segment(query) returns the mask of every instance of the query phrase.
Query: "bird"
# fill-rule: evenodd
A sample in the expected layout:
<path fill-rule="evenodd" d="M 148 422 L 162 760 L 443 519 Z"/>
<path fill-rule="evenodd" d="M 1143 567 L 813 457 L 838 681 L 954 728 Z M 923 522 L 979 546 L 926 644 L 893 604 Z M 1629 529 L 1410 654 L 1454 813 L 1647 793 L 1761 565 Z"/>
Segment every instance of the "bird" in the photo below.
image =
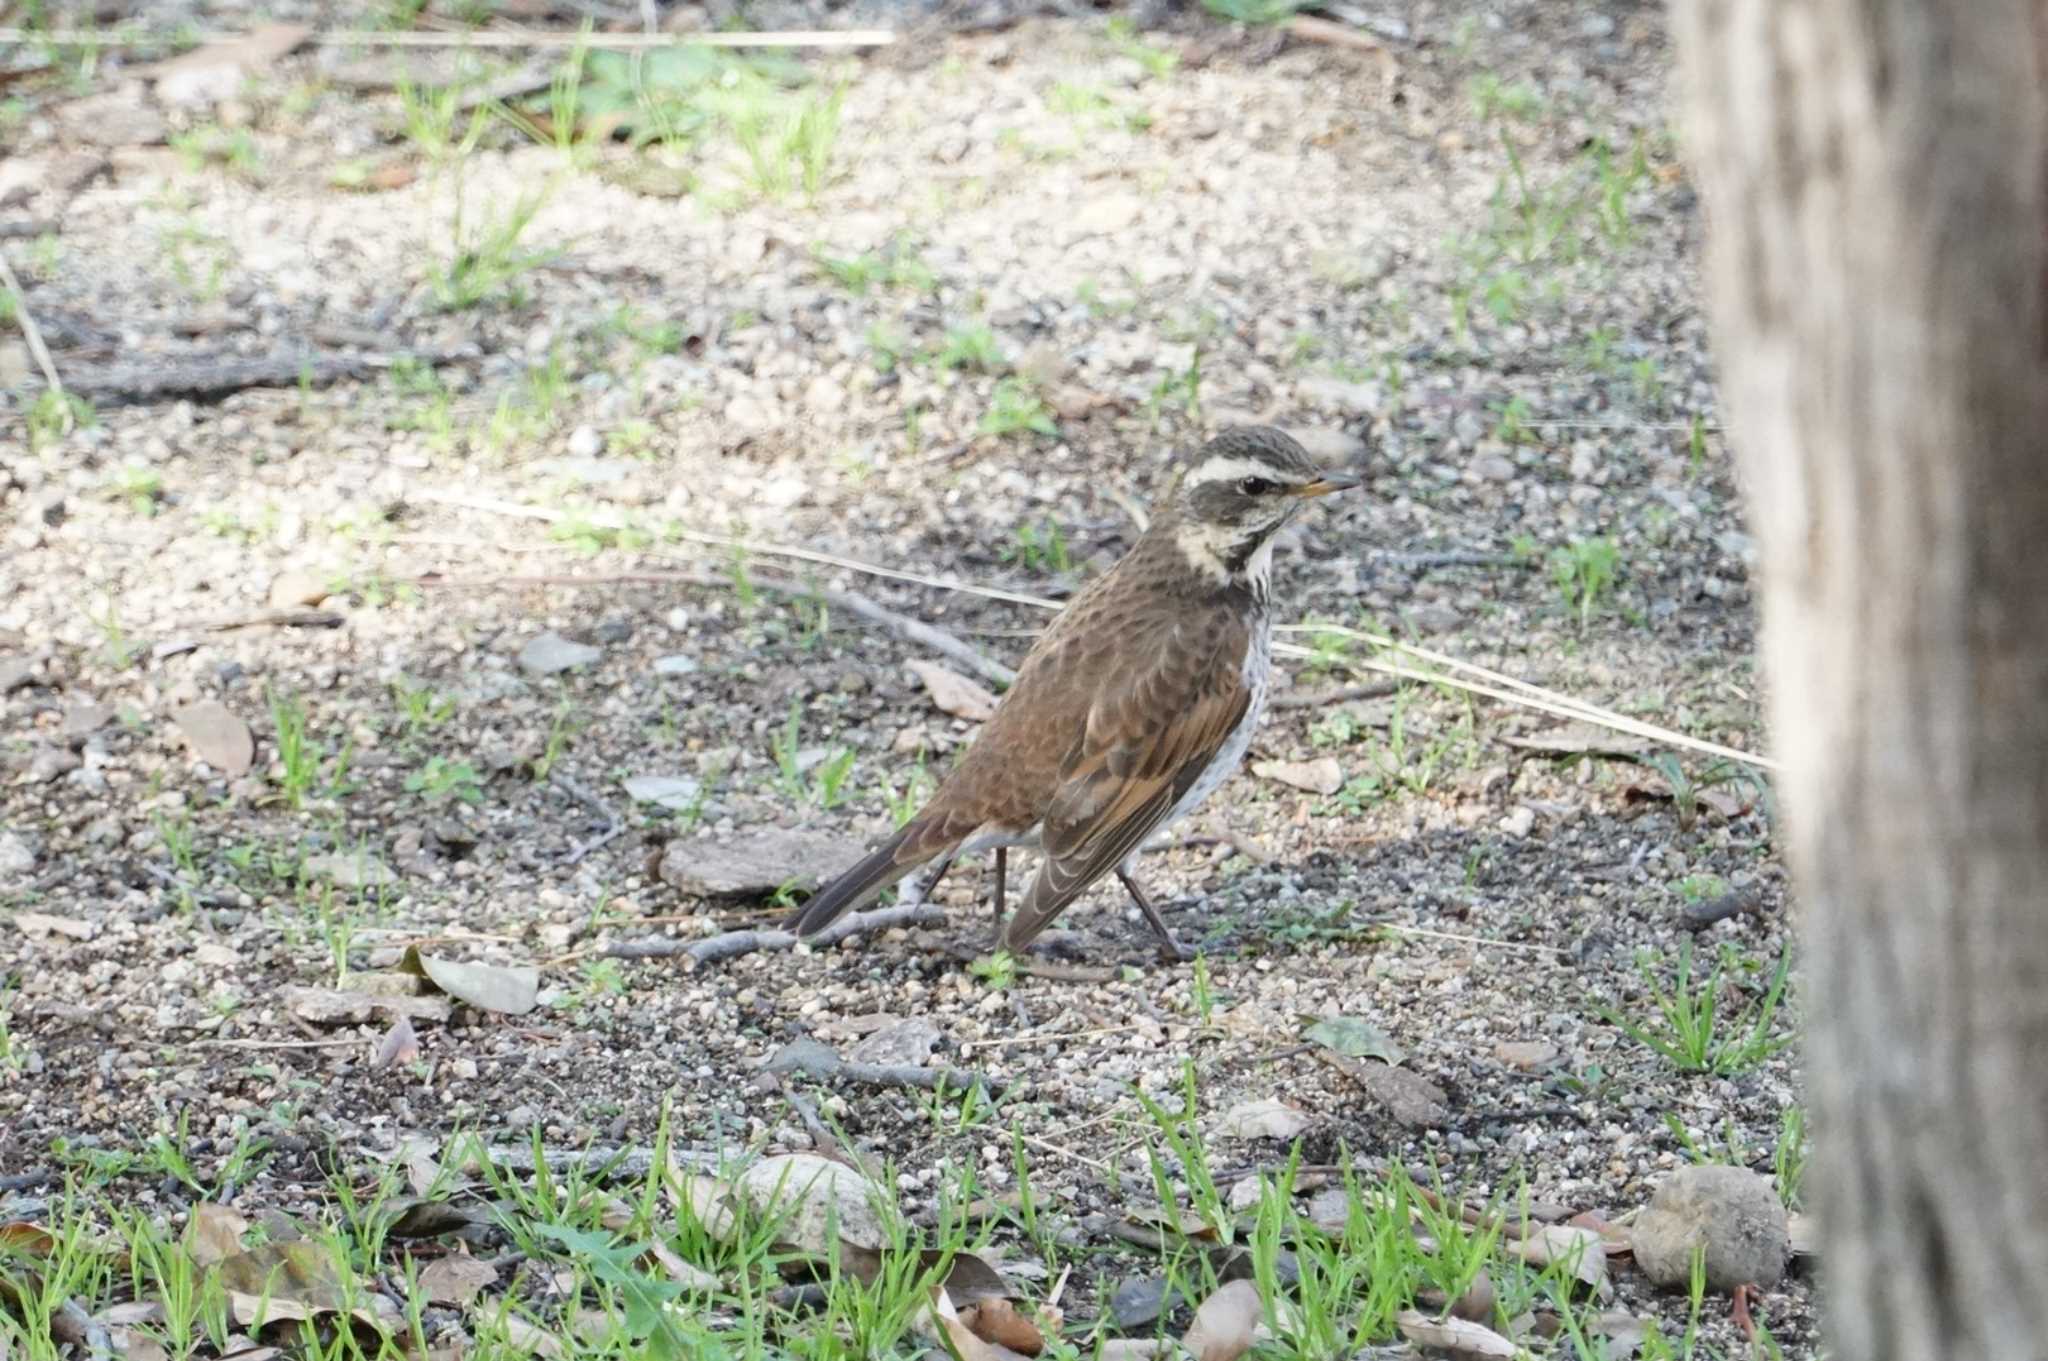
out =
<path fill-rule="evenodd" d="M 1273 427 L 1225 428 L 1185 460 L 1139 539 L 1111 569 L 1079 591 L 1034 644 L 978 738 L 921 808 L 880 845 L 801 904 L 788 921 L 799 938 L 813 935 L 919 869 L 925 893 L 959 856 L 994 850 L 996 948 L 1019 954 L 1088 886 L 1112 870 L 1173 957 L 1189 958 L 1133 872 L 1139 850 L 1153 833 L 1188 813 L 1216 790 L 1241 763 L 1264 707 L 1271 670 L 1271 568 L 1274 536 L 1308 500 L 1360 485 L 1357 475 L 1320 469 L 1296 439 Z M 1042 857 L 1014 915 L 1003 921 L 1008 848 L 1037 849 Z"/>

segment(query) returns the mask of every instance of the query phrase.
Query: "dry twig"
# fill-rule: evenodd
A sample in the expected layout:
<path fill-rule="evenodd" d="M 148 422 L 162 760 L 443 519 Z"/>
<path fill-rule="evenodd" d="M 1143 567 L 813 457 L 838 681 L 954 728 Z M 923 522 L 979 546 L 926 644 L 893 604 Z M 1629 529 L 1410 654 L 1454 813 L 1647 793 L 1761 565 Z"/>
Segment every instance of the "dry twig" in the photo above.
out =
<path fill-rule="evenodd" d="M 682 957 L 697 966 L 722 961 L 753 952 L 791 949 L 801 941 L 795 933 L 774 928 L 735 931 L 693 941 L 666 937 L 612 942 L 598 952 L 607 957 L 628 959 Z M 814 948 L 828 947 L 854 935 L 902 926 L 935 926 L 946 920 L 944 910 L 928 903 L 909 906 L 899 905 L 848 914 L 833 925 L 802 941 Z"/>
<path fill-rule="evenodd" d="M 38 365 L 50 390 L 61 397 L 65 391 L 41 332 L 28 306 L 26 296 L 13 270 L 4 250 L 0 250 L 0 283 L 14 299 L 16 319 L 31 353 Z M 67 408 L 65 419 L 67 427 L 70 419 Z"/>

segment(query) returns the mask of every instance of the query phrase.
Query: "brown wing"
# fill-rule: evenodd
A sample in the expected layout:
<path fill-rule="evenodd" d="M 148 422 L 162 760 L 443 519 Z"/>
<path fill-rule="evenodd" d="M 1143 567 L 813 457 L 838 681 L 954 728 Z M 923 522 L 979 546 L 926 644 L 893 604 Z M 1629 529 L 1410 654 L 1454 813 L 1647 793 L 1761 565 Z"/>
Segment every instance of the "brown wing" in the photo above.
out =
<path fill-rule="evenodd" d="M 1128 639 L 1125 655 L 1143 659 L 1096 693 L 1082 735 L 1066 758 L 1040 834 L 1045 859 L 1003 936 L 1008 949 L 1023 949 L 1079 894 L 1142 843 L 1206 769 L 1246 714 L 1252 696 L 1243 679 L 1243 660 L 1249 641 L 1247 621 L 1233 611 L 1199 610 L 1164 621 L 1155 636 Z"/>

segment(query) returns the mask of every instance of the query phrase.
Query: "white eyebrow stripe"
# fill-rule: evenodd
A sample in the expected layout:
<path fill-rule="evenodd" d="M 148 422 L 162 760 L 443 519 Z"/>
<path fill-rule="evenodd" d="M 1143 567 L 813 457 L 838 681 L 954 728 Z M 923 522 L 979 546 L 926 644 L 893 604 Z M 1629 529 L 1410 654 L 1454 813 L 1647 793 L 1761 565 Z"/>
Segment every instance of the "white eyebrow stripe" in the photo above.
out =
<path fill-rule="evenodd" d="M 1246 457 L 1220 454 L 1212 456 L 1194 467 L 1188 475 L 1187 485 L 1192 486 L 1238 481 L 1250 477 L 1291 484 L 1292 477 L 1268 463 Z"/>

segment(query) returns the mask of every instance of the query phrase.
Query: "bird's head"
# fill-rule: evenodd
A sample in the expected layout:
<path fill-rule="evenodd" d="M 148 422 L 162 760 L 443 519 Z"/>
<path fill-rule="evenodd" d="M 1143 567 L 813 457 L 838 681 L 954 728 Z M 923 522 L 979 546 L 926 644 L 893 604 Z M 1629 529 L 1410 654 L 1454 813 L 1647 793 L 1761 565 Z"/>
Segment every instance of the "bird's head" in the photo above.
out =
<path fill-rule="evenodd" d="M 1361 480 L 1353 474 L 1320 470 L 1297 440 L 1271 427 L 1238 427 L 1220 433 L 1191 458 L 1170 492 L 1169 512 L 1158 527 L 1170 535 L 1192 567 L 1223 584 L 1239 584 L 1263 591 L 1269 568 L 1272 537 L 1310 499 L 1357 486 Z"/>

